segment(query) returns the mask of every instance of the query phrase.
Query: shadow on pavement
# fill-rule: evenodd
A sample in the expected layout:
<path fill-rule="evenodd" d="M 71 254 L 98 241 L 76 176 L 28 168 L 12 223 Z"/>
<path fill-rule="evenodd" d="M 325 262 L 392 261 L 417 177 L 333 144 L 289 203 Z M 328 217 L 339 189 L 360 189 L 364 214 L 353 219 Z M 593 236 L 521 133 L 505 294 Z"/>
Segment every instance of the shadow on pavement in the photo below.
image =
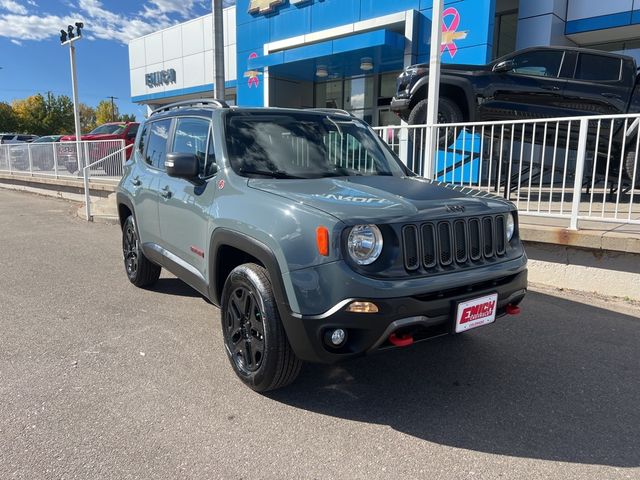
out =
<path fill-rule="evenodd" d="M 630 316 L 538 293 L 530 293 L 523 305 L 523 315 L 498 320 L 497 324 L 457 337 L 445 337 L 393 352 L 388 352 L 335 366 L 307 365 L 297 383 L 286 389 L 269 394 L 273 399 L 298 408 L 355 421 L 388 425 L 399 431 L 431 442 L 470 450 L 513 456 L 557 461 L 625 467 L 640 467 L 640 318 Z"/>
<path fill-rule="evenodd" d="M 204 298 L 201 294 L 180 279 L 171 277 L 173 278 L 161 278 L 153 285 L 147 288 L 148 290 L 159 293 L 185 297 Z"/>

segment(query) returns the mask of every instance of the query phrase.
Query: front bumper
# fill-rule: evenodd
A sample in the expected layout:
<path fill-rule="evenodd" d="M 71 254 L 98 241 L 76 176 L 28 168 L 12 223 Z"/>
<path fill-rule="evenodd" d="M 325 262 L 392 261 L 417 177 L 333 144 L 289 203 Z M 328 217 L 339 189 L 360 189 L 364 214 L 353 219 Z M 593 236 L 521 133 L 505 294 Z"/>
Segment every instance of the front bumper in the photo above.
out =
<path fill-rule="evenodd" d="M 401 114 L 409 113 L 409 109 L 411 100 L 410 98 L 400 98 L 394 97 L 391 102 L 390 109 L 394 112 Z"/>
<path fill-rule="evenodd" d="M 458 302 L 494 293 L 498 293 L 497 316 L 504 316 L 507 305 L 518 305 L 525 296 L 527 287 L 527 273 L 526 269 L 514 274 L 482 282 L 433 293 L 403 297 L 378 299 L 372 298 L 354 298 L 349 300 L 371 301 L 379 307 L 379 312 L 375 314 L 349 313 L 345 310 L 350 301 L 341 302 L 339 306 L 322 315 L 308 316 L 280 312 L 292 348 L 299 358 L 306 361 L 324 363 L 333 363 L 374 352 L 394 346 L 387 340 L 392 333 L 401 334 L 411 333 L 415 341 L 425 340 L 453 332 L 455 307 Z M 345 345 L 336 350 L 324 342 L 325 332 L 342 327 L 347 333 L 348 337 Z"/>

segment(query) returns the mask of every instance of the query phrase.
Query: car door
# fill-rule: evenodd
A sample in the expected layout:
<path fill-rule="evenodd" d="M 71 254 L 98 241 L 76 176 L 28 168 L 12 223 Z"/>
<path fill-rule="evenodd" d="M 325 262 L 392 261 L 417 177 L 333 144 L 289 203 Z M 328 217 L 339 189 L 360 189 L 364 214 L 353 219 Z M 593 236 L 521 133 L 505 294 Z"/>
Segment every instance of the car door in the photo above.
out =
<path fill-rule="evenodd" d="M 487 100 L 480 106 L 480 116 L 485 120 L 497 120 L 541 118 L 562 116 L 563 91 L 567 80 L 559 77 L 564 55 L 564 50 L 546 49 L 528 50 L 507 59 L 509 67 L 504 71 L 499 71 L 499 64 L 494 65 L 494 73 L 488 88 Z"/>
<path fill-rule="evenodd" d="M 124 187 L 132 193 L 135 211 L 135 215 L 141 242 L 148 246 L 159 246 L 161 242 L 158 207 L 160 200 L 158 186 L 162 177 L 166 176 L 164 169 L 164 164 L 171 125 L 171 119 L 163 119 L 146 123 L 134 153 L 136 157 L 131 174 L 127 176 L 129 184 Z"/>
<path fill-rule="evenodd" d="M 603 54 L 578 52 L 575 68 L 567 82 L 564 95 L 566 99 L 566 115 L 601 115 L 626 113 L 629 94 L 634 86 L 635 75 L 631 74 L 627 79 L 623 77 L 623 63 L 621 57 Z"/>
<path fill-rule="evenodd" d="M 216 186 L 213 180 L 216 172 L 214 146 L 211 131 L 211 122 L 209 118 L 186 116 L 175 118 L 173 137 L 168 151 L 180 153 L 189 153 L 197 156 L 200 164 L 199 180 L 194 182 L 179 178 L 172 178 L 167 175 L 163 176 L 159 186 L 160 190 L 159 215 L 163 246 L 169 254 L 169 260 L 176 264 L 194 287 L 204 284 L 207 269 L 208 253 L 207 249 L 208 241 L 209 212 L 215 196 Z"/>

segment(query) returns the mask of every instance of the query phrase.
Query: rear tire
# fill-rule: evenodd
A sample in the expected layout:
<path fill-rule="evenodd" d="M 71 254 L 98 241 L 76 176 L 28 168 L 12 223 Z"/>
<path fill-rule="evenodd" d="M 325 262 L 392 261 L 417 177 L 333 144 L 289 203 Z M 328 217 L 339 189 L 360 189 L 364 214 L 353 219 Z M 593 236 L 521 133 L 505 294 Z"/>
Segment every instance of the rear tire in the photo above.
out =
<path fill-rule="evenodd" d="M 125 268 L 129 281 L 138 287 L 145 287 L 156 283 L 160 276 L 161 271 L 161 267 L 153 263 L 146 258 L 140 247 L 139 237 L 136 224 L 132 215 L 125 220 L 122 231 L 123 238 L 122 240 L 123 256 Z"/>
<path fill-rule="evenodd" d="M 236 375 L 250 388 L 258 392 L 264 392 L 281 388 L 293 382 L 297 377 L 301 369 L 302 363 L 295 355 L 290 345 L 279 315 L 271 283 L 266 270 L 257 264 L 248 263 L 235 268 L 228 277 L 225 283 L 222 295 L 221 320 L 225 350 Z"/>
<path fill-rule="evenodd" d="M 640 160 L 637 161 L 638 164 L 636 166 L 636 160 L 635 149 L 627 152 L 625 156 L 624 163 L 623 171 L 626 178 L 630 180 L 631 185 L 636 188 L 640 188 Z M 635 179 L 634 176 L 634 168 L 635 170 Z"/>

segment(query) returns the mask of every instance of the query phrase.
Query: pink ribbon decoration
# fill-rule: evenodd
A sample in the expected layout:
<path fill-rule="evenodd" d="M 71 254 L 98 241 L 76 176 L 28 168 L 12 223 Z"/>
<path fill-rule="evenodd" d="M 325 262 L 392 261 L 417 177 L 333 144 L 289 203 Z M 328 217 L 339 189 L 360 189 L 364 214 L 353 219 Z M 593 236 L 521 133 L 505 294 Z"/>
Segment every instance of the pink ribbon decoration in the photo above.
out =
<path fill-rule="evenodd" d="M 254 88 L 252 87 L 258 88 L 260 84 L 260 79 L 259 81 L 258 73 L 254 71 L 249 71 L 248 80 L 248 87 L 250 88 Z M 258 57 L 257 53 L 254 52 L 249 55 L 249 60 L 254 59 Z"/>
<path fill-rule="evenodd" d="M 458 48 L 454 41 L 458 39 L 466 38 L 466 32 L 456 32 L 460 24 L 460 15 L 457 9 L 450 7 L 445 9 L 442 16 L 442 43 L 440 47 L 441 55 L 446 49 L 453 58 L 456 55 Z M 446 23 L 445 18 L 449 16 L 453 17 L 448 26 Z"/>

